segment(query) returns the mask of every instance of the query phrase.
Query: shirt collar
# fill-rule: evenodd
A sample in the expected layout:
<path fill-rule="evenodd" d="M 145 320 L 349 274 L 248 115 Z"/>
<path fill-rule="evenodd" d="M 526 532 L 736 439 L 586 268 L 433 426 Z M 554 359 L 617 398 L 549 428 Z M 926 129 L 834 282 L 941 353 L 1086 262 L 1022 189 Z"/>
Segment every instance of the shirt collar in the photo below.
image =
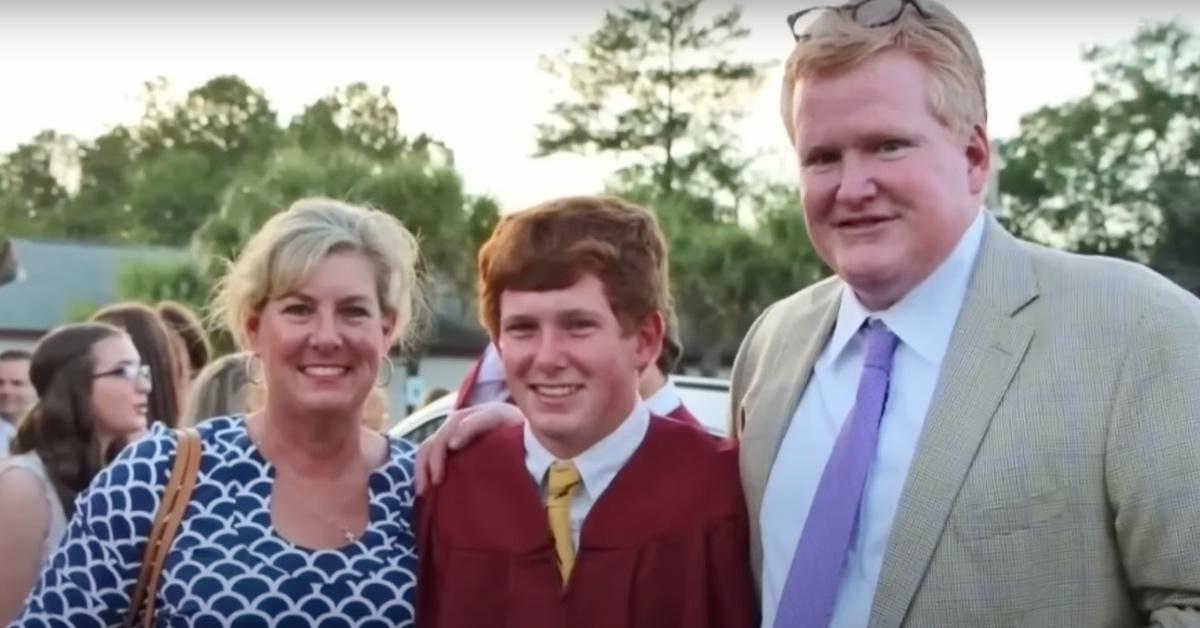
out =
<path fill-rule="evenodd" d="M 679 392 L 672 379 L 668 377 L 663 387 L 662 387 L 648 398 L 644 402 L 650 413 L 659 416 L 666 416 L 677 409 L 682 403 Z"/>
<path fill-rule="evenodd" d="M 940 366 L 948 347 L 955 323 L 964 300 L 978 253 L 981 247 L 986 222 L 985 210 L 981 209 L 948 257 L 923 281 L 890 308 L 877 312 L 870 311 L 862 304 L 849 286 L 844 284 L 836 325 L 828 347 L 834 362 L 839 358 L 867 319 L 878 318 L 907 346 L 923 360 L 935 366 Z"/>
<path fill-rule="evenodd" d="M 509 398 L 509 394 L 503 362 L 495 344 L 489 344 L 480 360 L 474 381 L 470 383 L 471 387 L 466 404 L 468 406 L 474 406 L 489 402 L 504 401 Z"/>
<path fill-rule="evenodd" d="M 593 500 L 598 498 L 641 444 L 649 427 L 650 411 L 643 402 L 638 402 L 628 417 L 611 433 L 572 460 L 580 474 L 584 489 Z M 536 438 L 529 423 L 525 422 L 524 439 L 526 466 L 538 485 L 542 485 L 550 466 L 556 459 Z"/>

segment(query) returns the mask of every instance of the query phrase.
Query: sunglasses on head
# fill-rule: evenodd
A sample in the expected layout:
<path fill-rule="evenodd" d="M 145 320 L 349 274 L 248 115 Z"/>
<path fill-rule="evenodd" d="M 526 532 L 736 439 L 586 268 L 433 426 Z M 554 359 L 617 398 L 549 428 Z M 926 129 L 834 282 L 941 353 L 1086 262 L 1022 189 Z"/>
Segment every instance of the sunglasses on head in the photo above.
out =
<path fill-rule="evenodd" d="M 849 14 L 852 20 L 858 25 L 869 28 L 885 26 L 898 21 L 905 10 L 910 4 L 922 18 L 929 18 L 928 14 L 916 0 L 860 0 L 860 1 L 837 6 L 818 6 L 795 12 L 787 16 L 786 21 L 796 41 L 809 38 L 807 31 L 826 11 L 836 11 Z"/>

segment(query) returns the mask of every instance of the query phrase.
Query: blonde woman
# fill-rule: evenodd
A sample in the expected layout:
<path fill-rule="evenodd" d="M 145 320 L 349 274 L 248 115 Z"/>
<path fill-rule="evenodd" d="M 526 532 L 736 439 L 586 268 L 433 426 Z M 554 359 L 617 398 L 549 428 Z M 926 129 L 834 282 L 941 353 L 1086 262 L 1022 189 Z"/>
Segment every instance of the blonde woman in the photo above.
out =
<path fill-rule="evenodd" d="M 155 597 L 157 625 L 368 625 L 409 626 L 413 623 L 416 559 L 411 527 L 413 446 L 361 426 L 363 405 L 372 388 L 389 377 L 388 349 L 410 329 L 420 294 L 415 270 L 417 243 L 394 217 L 325 199 L 309 199 L 275 216 L 250 240 L 222 283 L 215 306 L 243 351 L 250 352 L 254 376 L 265 392 L 262 407 L 249 415 L 210 419 L 199 426 L 203 447 L 199 479 L 165 563 Z M 71 523 L 70 530 L 18 621 L 33 623 L 88 618 L 88 625 L 119 626 L 125 619 L 150 525 L 165 485 L 177 442 L 169 431 L 157 426 L 151 435 L 126 451 L 95 481 Z"/>

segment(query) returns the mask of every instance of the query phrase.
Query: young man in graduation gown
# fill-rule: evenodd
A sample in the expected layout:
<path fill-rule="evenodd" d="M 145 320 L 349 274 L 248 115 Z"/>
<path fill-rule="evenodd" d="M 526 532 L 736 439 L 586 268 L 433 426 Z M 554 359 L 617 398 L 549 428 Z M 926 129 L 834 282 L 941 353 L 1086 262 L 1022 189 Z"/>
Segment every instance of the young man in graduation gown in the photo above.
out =
<path fill-rule="evenodd" d="M 451 458 L 445 480 L 418 502 L 419 584 L 417 622 L 423 628 L 521 627 L 532 628 L 749 628 L 757 624 L 757 604 L 749 568 L 747 516 L 739 482 L 735 445 L 677 421 L 654 418 L 638 394 L 639 373 L 653 363 L 661 350 L 667 283 L 665 243 L 652 214 L 607 196 L 558 199 L 503 218 L 478 254 L 480 317 L 497 345 L 512 398 L 528 420 L 494 429 Z"/>

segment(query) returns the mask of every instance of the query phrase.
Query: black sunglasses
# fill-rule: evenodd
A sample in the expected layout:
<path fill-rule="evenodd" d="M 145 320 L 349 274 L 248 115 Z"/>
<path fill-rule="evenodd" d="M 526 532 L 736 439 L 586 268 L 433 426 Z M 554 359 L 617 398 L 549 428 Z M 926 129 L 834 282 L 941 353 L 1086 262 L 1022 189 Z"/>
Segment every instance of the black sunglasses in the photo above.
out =
<path fill-rule="evenodd" d="M 97 379 L 105 377 L 118 377 L 132 382 L 140 379 L 148 382 L 151 381 L 151 370 L 149 365 L 144 364 L 124 363 L 110 370 L 93 374 L 93 379 Z"/>
<path fill-rule="evenodd" d="M 898 21 L 906 8 L 911 4 L 922 18 L 930 17 L 916 0 L 861 0 L 839 6 L 818 6 L 795 12 L 787 16 L 786 20 L 795 40 L 799 41 L 808 37 L 807 31 L 824 11 L 831 10 L 849 13 L 852 20 L 858 25 L 869 28 L 885 26 Z"/>

